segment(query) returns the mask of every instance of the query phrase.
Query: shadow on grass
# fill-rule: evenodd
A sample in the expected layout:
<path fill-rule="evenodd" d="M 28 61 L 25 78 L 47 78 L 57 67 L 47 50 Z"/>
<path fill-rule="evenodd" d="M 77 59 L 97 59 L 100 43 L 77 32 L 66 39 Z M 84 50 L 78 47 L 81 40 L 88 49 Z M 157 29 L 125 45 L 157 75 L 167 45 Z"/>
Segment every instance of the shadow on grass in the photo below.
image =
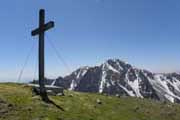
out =
<path fill-rule="evenodd" d="M 53 101 L 49 99 L 49 103 L 53 105 L 57 108 L 61 110 L 61 111 L 65 111 L 62 107 L 58 105 Z"/>
<path fill-rule="evenodd" d="M 54 105 L 54 106 L 62 111 L 65 111 L 62 107 L 58 105 L 53 101 L 50 99 L 49 98 L 46 92 L 45 92 L 41 94 L 40 95 L 40 90 L 39 89 L 34 87 L 32 90 L 33 94 L 34 92 L 35 94 L 40 96 L 43 102 L 45 102 L 45 103 Z"/>

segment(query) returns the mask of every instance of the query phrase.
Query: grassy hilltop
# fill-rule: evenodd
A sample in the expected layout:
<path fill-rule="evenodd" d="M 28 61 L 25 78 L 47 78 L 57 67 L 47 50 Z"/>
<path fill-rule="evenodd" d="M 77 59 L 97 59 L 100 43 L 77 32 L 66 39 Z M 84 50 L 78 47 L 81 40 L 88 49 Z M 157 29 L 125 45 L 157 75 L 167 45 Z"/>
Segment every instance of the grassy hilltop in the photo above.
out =
<path fill-rule="evenodd" d="M 86 93 L 75 92 L 65 91 L 65 96 L 54 96 L 50 97 L 56 104 L 62 107 L 66 111 L 63 111 L 54 106 L 43 103 L 39 97 L 40 96 L 34 96 L 31 91 L 31 87 L 28 87 L 24 85 L 7 83 L 5 84 L 0 84 L 0 120 L 180 120 L 180 105 L 176 104 L 165 103 L 157 102 L 150 100 L 142 99 L 127 97 L 123 97 L 119 98 L 110 96 L 106 96 L 98 94 L 94 94 Z M 100 100 L 102 102 L 101 104 L 97 103 L 97 100 Z"/>

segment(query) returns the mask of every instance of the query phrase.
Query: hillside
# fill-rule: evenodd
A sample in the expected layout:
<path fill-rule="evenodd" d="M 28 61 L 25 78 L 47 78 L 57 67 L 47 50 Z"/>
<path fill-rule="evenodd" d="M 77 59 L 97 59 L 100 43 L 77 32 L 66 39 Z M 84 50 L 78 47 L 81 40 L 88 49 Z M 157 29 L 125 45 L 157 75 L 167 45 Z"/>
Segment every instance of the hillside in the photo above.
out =
<path fill-rule="evenodd" d="M 19 84 L 3 83 L 5 84 L 0 84 L 0 120 L 179 120 L 180 116 L 180 105 L 177 104 L 165 103 L 145 99 L 126 97 L 115 97 L 97 94 L 87 93 L 74 92 L 70 91 L 65 91 L 65 96 L 58 96 L 50 97 L 56 104 L 62 107 L 66 111 L 63 111 L 54 106 L 43 103 L 38 96 L 34 96 L 31 91 L 31 87 L 25 85 Z M 97 100 L 99 100 L 103 103 L 98 103 Z"/>

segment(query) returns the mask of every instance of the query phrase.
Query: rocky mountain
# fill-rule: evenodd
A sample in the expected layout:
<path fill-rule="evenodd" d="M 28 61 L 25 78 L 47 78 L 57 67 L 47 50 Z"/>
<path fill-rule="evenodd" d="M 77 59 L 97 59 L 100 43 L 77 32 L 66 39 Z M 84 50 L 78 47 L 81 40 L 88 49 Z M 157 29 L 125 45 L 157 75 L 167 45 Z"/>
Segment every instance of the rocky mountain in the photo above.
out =
<path fill-rule="evenodd" d="M 162 74 L 156 74 L 146 70 L 136 68 L 129 64 L 118 59 L 110 59 L 105 62 L 99 66 L 91 67 L 83 67 L 78 69 L 71 74 L 63 78 L 61 77 L 58 78 L 52 82 L 52 85 L 64 87 L 66 89 L 77 91 L 85 92 L 102 93 L 111 95 L 128 96 L 143 98 L 147 98 L 164 101 L 176 102 L 180 103 L 180 74 L 176 73 Z"/>

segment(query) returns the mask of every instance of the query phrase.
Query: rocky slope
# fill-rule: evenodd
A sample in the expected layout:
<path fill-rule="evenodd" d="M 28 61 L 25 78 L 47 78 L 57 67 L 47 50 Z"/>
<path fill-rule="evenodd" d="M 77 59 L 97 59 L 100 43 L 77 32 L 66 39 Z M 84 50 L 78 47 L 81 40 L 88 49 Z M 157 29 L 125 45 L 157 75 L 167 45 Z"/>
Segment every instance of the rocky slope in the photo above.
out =
<path fill-rule="evenodd" d="M 61 86 L 67 89 L 77 91 L 86 92 L 101 93 L 105 93 L 111 95 L 118 95 L 122 96 L 123 95 L 142 98 L 149 98 L 157 100 L 175 102 L 180 102 L 180 74 L 176 73 L 164 74 L 156 74 L 149 71 L 136 68 L 129 64 L 118 59 L 109 59 L 104 63 L 99 66 L 91 67 L 83 67 L 78 69 L 71 74 L 63 78 L 61 77 L 57 78 L 52 84 L 56 86 Z"/>

